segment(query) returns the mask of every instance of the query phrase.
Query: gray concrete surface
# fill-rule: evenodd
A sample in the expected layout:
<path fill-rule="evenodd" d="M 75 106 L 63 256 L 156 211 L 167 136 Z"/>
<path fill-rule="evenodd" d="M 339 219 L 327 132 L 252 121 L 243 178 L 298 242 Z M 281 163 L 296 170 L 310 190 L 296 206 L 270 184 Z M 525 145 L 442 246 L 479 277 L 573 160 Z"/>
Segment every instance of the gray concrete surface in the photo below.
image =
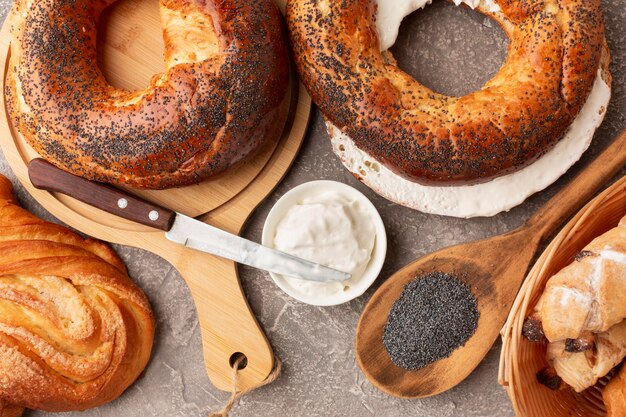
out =
<path fill-rule="evenodd" d="M 363 191 L 379 209 L 388 230 L 389 240 L 388 258 L 376 285 L 357 300 L 337 307 L 321 308 L 305 305 L 291 299 L 279 290 L 265 273 L 242 267 L 241 278 L 251 305 L 284 365 L 283 374 L 278 381 L 246 396 L 236 406 L 231 416 L 419 416 L 442 417 L 462 416 L 505 417 L 514 415 L 504 389 L 496 384 L 500 342 L 496 343 L 480 366 L 459 386 L 438 396 L 422 400 L 405 400 L 389 397 L 373 387 L 359 370 L 354 359 L 353 337 L 360 312 L 375 289 L 397 269 L 416 258 L 444 246 L 503 233 L 518 226 L 600 151 L 616 133 L 626 126 L 626 93 L 624 89 L 626 74 L 626 7 L 625 0 L 605 0 L 603 4 L 606 20 L 608 41 L 612 52 L 613 98 L 605 121 L 584 159 L 555 185 L 509 212 L 490 218 L 463 220 L 423 214 L 388 202 L 354 180 L 333 154 L 318 111 L 314 111 L 306 141 L 292 169 L 278 188 L 253 216 L 245 232 L 246 237 L 259 241 L 263 222 L 274 202 L 293 186 L 313 179 L 331 179 L 346 182 Z M 67 415 L 104 416 L 206 416 L 209 411 L 219 409 L 229 396 L 211 386 L 202 366 L 201 341 L 195 310 L 186 285 L 171 266 L 156 256 L 137 249 L 116 246 L 133 276 L 148 294 L 157 318 L 157 335 L 152 359 L 143 378 L 115 401 L 97 409 Z M 413 14 L 402 27 L 400 40 L 394 50 L 402 66 L 427 85 L 444 93 L 463 94 L 477 88 L 497 71 L 506 54 L 506 39 L 496 24 L 481 15 L 438 0 L 424 11 Z M 3 156 L 0 160 L 0 172 L 12 178 L 22 205 L 44 218 L 53 219 L 17 183 Z M 11 0 L 0 0 L 0 18 L 4 20 Z M 50 414 L 32 411 L 27 416 L 46 416 Z"/>

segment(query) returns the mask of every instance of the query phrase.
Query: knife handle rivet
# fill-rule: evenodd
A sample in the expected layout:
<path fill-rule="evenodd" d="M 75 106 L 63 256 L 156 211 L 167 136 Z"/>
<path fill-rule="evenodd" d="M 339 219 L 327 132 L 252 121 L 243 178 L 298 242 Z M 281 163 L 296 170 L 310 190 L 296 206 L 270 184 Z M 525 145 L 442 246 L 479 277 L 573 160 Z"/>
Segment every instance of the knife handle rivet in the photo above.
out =
<path fill-rule="evenodd" d="M 120 198 L 117 202 L 118 207 L 121 209 L 125 209 L 128 205 L 128 200 L 124 198 Z"/>
<path fill-rule="evenodd" d="M 151 221 L 155 221 L 159 219 L 159 213 L 155 210 L 153 210 L 149 212 L 148 216 Z"/>

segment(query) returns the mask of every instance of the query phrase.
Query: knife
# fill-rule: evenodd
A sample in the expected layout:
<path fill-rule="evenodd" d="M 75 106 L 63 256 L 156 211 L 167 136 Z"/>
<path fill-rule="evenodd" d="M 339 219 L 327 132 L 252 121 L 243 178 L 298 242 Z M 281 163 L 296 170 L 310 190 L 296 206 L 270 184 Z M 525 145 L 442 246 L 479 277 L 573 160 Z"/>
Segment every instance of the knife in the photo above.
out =
<path fill-rule="evenodd" d="M 349 279 L 351 275 L 256 243 L 184 215 L 157 205 L 108 185 L 88 180 L 69 173 L 58 168 L 41 158 L 34 158 L 28 165 L 29 178 L 35 188 L 62 193 L 119 217 L 164 231 L 167 239 L 184 246 L 256 268 L 299 279 L 321 282 L 342 281 Z"/>

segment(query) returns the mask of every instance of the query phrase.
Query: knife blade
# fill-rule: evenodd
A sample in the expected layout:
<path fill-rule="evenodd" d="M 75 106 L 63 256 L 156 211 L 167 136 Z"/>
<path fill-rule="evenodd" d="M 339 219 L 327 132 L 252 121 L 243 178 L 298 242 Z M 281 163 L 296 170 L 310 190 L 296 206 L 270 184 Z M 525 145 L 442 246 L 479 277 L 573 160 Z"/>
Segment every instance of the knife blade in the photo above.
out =
<path fill-rule="evenodd" d="M 164 231 L 167 239 L 184 246 L 256 268 L 295 278 L 320 282 L 343 281 L 350 278 L 350 274 L 327 267 L 259 244 L 230 233 L 195 219 L 157 205 L 108 185 L 88 180 L 74 175 L 60 169 L 40 158 L 35 158 L 28 164 L 28 172 L 31 182 L 36 188 L 65 194 L 85 203 L 120 217 Z"/>
<path fill-rule="evenodd" d="M 349 279 L 350 274 L 332 269 L 259 244 L 224 231 L 220 229 L 181 214 L 177 214 L 171 229 L 166 233 L 166 237 L 170 240 L 188 247 L 205 252 L 243 264 L 260 269 L 296 278 L 319 282 L 342 281 Z"/>

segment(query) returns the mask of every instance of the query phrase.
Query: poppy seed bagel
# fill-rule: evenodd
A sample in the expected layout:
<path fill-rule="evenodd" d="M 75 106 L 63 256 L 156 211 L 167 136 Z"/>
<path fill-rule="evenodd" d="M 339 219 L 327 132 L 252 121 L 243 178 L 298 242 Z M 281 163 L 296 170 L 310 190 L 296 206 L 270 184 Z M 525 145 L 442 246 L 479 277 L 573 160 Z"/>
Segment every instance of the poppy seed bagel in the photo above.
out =
<path fill-rule="evenodd" d="M 400 69 L 389 55 L 380 51 L 376 22 L 377 4 L 371 0 L 289 0 L 287 7 L 287 21 L 297 67 L 305 85 L 327 120 L 352 139 L 357 147 L 398 175 L 420 184 L 443 186 L 475 184 L 514 172 L 532 163 L 554 147 L 564 135 L 584 105 L 596 78 L 604 45 L 604 28 L 599 0 L 533 0 L 529 1 L 493 0 L 494 8 L 476 8 L 497 21 L 510 39 L 507 59 L 500 71 L 479 90 L 462 97 L 453 97 L 437 93 L 422 85 Z"/>
<path fill-rule="evenodd" d="M 160 10 L 164 33 L 166 72 L 154 76 L 147 88 L 137 91 L 127 91 L 110 86 L 97 65 L 96 47 L 97 23 L 102 10 L 115 0 L 15 0 L 10 17 L 12 28 L 11 58 L 6 87 L 8 110 L 14 125 L 39 154 L 60 168 L 89 179 L 141 188 L 159 189 L 196 183 L 221 172 L 256 153 L 273 136 L 282 116 L 289 80 L 286 39 L 280 12 L 272 0 L 160 0 Z"/>

